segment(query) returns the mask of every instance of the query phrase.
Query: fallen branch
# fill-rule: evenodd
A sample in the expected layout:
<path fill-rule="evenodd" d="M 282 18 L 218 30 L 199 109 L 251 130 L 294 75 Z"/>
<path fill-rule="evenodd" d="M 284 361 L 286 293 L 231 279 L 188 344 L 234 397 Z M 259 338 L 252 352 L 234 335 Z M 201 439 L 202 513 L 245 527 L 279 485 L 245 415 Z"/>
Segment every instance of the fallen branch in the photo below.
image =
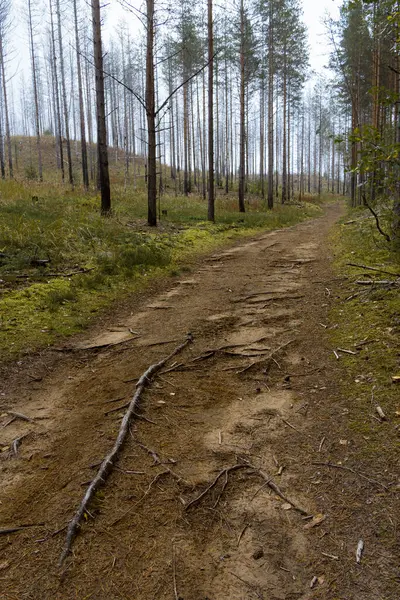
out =
<path fill-rule="evenodd" d="M 105 482 L 110 473 L 113 469 L 114 465 L 117 460 L 119 453 L 128 433 L 130 421 L 137 409 L 143 392 L 150 383 L 154 375 L 174 356 L 183 350 L 193 339 L 189 333 L 187 339 L 181 344 L 170 354 L 159 362 L 152 365 L 145 371 L 138 381 L 135 392 L 128 409 L 122 420 L 118 436 L 116 441 L 111 451 L 102 462 L 97 474 L 88 488 L 82 501 L 74 516 L 68 526 L 67 534 L 65 544 L 59 560 L 60 567 L 69 553 L 78 529 L 80 521 L 87 510 L 89 504 L 95 493 Z"/>
<path fill-rule="evenodd" d="M 400 273 L 395 273 L 381 269 L 361 264 L 355 263 L 347 263 L 347 266 L 350 266 L 360 268 L 377 272 L 390 275 L 394 277 L 400 277 Z"/>
<path fill-rule="evenodd" d="M 388 280 L 357 280 L 355 283 L 359 285 L 368 286 L 380 286 L 384 287 L 397 286 L 399 281 L 395 280 L 396 281 Z"/>
<path fill-rule="evenodd" d="M 388 487 L 380 482 L 374 479 L 372 479 L 361 473 L 349 467 L 344 466 L 335 464 L 328 462 L 321 462 L 315 461 L 311 464 L 318 466 L 324 466 L 329 468 L 333 468 L 343 470 L 350 472 L 367 481 L 381 487 L 387 491 L 389 491 Z"/>
<path fill-rule="evenodd" d="M 341 348 L 337 348 L 337 351 L 340 352 L 351 355 L 358 355 L 358 353 L 354 351 L 346 349 Z"/>
<path fill-rule="evenodd" d="M 363 201 L 365 205 L 369 210 L 374 217 L 375 218 L 376 226 L 380 234 L 385 238 L 387 242 L 391 243 L 391 239 L 389 235 L 382 229 L 380 224 L 378 215 L 375 211 L 368 203 L 366 199 L 365 192 L 363 195 Z"/>
<path fill-rule="evenodd" d="M 94 267 L 91 268 L 83 269 L 66 273 L 45 273 L 41 274 L 40 280 L 44 279 L 55 278 L 68 278 L 73 276 L 87 273 L 92 271 L 96 268 Z M 14 276 L 19 279 L 38 279 L 38 274 L 18 274 Z"/>

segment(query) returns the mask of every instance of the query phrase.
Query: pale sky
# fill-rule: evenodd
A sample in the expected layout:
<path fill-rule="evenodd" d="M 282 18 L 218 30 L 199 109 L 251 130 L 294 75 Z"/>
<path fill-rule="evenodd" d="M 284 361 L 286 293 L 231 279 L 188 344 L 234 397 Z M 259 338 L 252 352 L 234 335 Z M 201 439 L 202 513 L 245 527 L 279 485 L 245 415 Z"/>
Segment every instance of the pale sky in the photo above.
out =
<path fill-rule="evenodd" d="M 323 67 L 327 64 L 329 50 L 326 33 L 322 23 L 323 17 L 327 14 L 335 18 L 339 17 L 339 8 L 344 0 L 302 0 L 304 15 L 304 19 L 309 31 L 309 40 L 311 53 L 310 60 L 313 69 L 322 75 Z M 105 40 L 116 32 L 122 19 L 132 24 L 132 30 L 137 31 L 138 27 L 138 19 L 131 13 L 122 8 L 119 0 L 108 0 L 103 11 L 105 22 L 104 34 Z M 18 4 L 14 4 L 15 18 L 14 22 L 20 22 L 22 27 L 16 27 L 13 32 L 16 53 L 15 51 L 12 63 L 17 66 L 16 70 L 26 72 L 29 65 L 29 58 L 27 34 L 27 27 L 24 19 L 21 20 L 18 8 Z M 131 4 L 138 7 L 142 7 L 142 0 L 126 0 Z M 66 23 L 67 29 L 72 28 L 72 23 Z M 45 5 L 44 1 L 42 11 Z"/>
<path fill-rule="evenodd" d="M 317 75 L 325 75 L 329 72 L 323 68 L 327 65 L 330 50 L 325 29 L 323 23 L 323 18 L 327 15 L 337 19 L 339 15 L 339 8 L 344 0 L 302 0 L 304 15 L 304 21 L 309 31 L 310 59 L 311 67 Z M 23 72 L 27 83 L 30 86 L 30 65 L 26 19 L 25 17 L 21 18 L 21 9 L 26 0 L 17 0 L 13 3 L 14 25 L 12 44 L 14 48 L 9 65 L 13 85 L 16 95 L 16 99 L 18 98 L 20 83 L 20 76 Z M 108 0 L 103 10 L 104 22 L 104 34 L 105 42 L 112 36 L 118 35 L 119 27 L 121 21 L 129 22 L 131 31 L 136 33 L 139 29 L 138 21 L 134 14 L 123 9 L 119 0 Z M 43 0 L 36 6 L 43 14 L 47 8 L 47 0 Z M 126 0 L 136 7 L 142 7 L 144 0 Z M 72 33 L 73 22 L 67 19 L 63 26 Z M 47 15 L 43 23 L 47 25 Z M 35 43 L 40 43 L 39 35 Z M 68 44 L 65 51 L 69 51 Z M 172 5 L 174 0 L 170 0 Z"/>
<path fill-rule="evenodd" d="M 339 8 L 342 4 L 342 0 L 302 0 L 304 15 L 304 20 L 309 32 L 310 54 L 311 67 L 319 74 L 323 74 L 323 67 L 328 63 L 329 46 L 327 42 L 327 37 L 323 23 L 323 18 L 327 15 L 337 19 L 339 15 Z M 106 22 L 108 31 L 118 28 L 118 23 L 122 17 L 132 22 L 136 20 L 133 14 L 124 10 L 118 0 L 109 0 L 109 4 L 107 9 Z M 137 7 L 141 6 L 141 0 L 129 0 L 130 3 Z M 171 0 L 172 5 L 174 0 Z"/>
<path fill-rule="evenodd" d="M 317 74 L 323 74 L 323 67 L 328 64 L 329 47 L 327 40 L 327 35 L 322 20 L 327 15 L 336 19 L 339 17 L 339 9 L 342 4 L 342 0 L 303 0 L 304 20 L 309 32 L 310 56 L 311 67 L 315 70 Z"/>

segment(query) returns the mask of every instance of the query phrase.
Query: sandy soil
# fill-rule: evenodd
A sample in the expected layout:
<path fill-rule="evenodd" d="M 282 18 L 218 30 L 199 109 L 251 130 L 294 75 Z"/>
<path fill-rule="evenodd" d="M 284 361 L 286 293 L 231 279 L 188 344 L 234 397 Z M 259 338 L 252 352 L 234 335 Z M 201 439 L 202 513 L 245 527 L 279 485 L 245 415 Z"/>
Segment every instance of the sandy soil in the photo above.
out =
<path fill-rule="evenodd" d="M 331 227 L 342 211 L 341 205 L 328 205 L 324 217 L 284 230 L 269 233 L 216 254 L 203 261 L 196 270 L 151 298 L 145 298 L 116 316 L 106 329 L 95 331 L 58 353 L 17 364 L 2 391 L 1 459 L 0 527 L 30 526 L 0 537 L 0 597 L 6 600 L 41 599 L 149 600 L 154 599 L 206 600 L 352 598 L 356 600 L 386 598 L 366 585 L 368 578 L 354 561 L 358 532 L 336 532 L 334 515 L 325 513 L 328 497 L 337 493 L 336 485 L 322 487 L 328 474 L 311 463 L 332 458 L 334 449 L 328 438 L 334 427 L 331 408 L 337 397 L 335 382 L 340 376 L 325 333 L 333 280 L 327 239 Z M 97 497 L 63 568 L 56 566 L 65 539 L 65 530 L 99 464 L 114 442 L 126 404 L 132 395 L 137 377 L 184 340 L 189 331 L 195 340 L 158 375 L 142 400 L 142 417 L 134 421 L 118 465 Z M 270 489 L 258 473 L 245 468 L 230 471 L 196 503 L 187 508 L 224 468 L 248 462 L 269 475 L 289 499 L 301 506 L 310 515 L 324 515 L 317 527 Z M 6 411 L 20 412 L 33 420 L 13 420 Z M 23 435 L 17 456 L 12 456 L 12 441 Z"/>

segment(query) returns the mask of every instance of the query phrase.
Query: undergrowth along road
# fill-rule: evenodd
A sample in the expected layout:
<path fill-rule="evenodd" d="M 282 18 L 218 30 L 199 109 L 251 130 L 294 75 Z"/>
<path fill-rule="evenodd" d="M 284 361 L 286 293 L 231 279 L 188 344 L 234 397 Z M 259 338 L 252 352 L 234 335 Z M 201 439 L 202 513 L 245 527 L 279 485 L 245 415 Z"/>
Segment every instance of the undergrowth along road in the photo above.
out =
<path fill-rule="evenodd" d="M 270 230 L 291 225 L 319 214 L 321 201 L 316 200 L 293 205 L 279 206 L 268 212 L 256 198 L 243 216 L 236 212 L 236 199 L 229 197 L 220 198 L 217 203 L 218 224 L 206 223 L 206 204 L 200 198 L 180 199 L 165 197 L 162 202 L 167 214 L 156 231 L 147 227 L 142 219 L 145 208 L 145 195 L 138 193 L 133 200 L 123 195 L 116 201 L 113 215 L 106 219 L 98 214 L 98 197 L 92 194 L 84 196 L 42 184 L 38 197 L 25 184 L 13 181 L 0 184 L 0 283 L 1 287 L 0 306 L 0 357 L 4 360 L 54 343 L 56 339 L 82 331 L 99 312 L 122 300 L 132 293 L 146 289 L 148 282 L 162 276 L 175 276 L 190 265 L 195 258 L 240 238 L 254 235 L 261 230 Z"/>

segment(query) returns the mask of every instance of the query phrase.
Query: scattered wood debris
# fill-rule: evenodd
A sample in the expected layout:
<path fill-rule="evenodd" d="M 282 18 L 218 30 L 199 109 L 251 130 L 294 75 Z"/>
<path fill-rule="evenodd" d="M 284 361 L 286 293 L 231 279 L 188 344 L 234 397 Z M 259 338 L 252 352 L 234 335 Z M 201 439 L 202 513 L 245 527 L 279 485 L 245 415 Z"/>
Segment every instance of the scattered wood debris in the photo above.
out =
<path fill-rule="evenodd" d="M 376 411 L 378 415 L 382 422 L 383 421 L 387 421 L 387 417 L 384 412 L 382 408 L 378 405 L 376 407 Z"/>
<path fill-rule="evenodd" d="M 358 542 L 356 550 L 356 561 L 358 565 L 359 563 L 360 565 L 362 556 L 364 549 L 364 542 L 361 538 Z"/>
<path fill-rule="evenodd" d="M 358 353 L 354 351 L 346 349 L 341 348 L 337 348 L 337 351 L 340 352 L 351 355 L 357 355 Z"/>
<path fill-rule="evenodd" d="M 337 561 L 339 560 L 339 556 L 323 552 L 321 552 L 322 555 L 333 560 L 337 560 Z"/>
<path fill-rule="evenodd" d="M 304 524 L 304 529 L 307 530 L 311 529 L 318 526 L 325 521 L 327 517 L 325 514 L 319 513 L 314 516 L 313 516 L 312 520 L 305 525 Z"/>

